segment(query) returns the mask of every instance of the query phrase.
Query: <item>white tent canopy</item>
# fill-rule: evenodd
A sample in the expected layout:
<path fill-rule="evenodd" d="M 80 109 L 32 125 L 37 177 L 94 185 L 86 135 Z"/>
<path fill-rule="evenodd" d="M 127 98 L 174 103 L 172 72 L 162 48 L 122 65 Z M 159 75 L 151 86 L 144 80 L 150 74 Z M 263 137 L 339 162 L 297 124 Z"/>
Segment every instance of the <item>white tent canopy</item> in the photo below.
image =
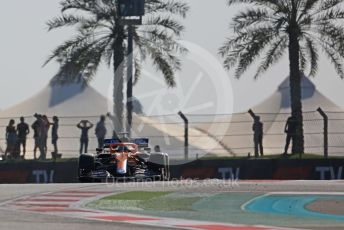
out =
<path fill-rule="evenodd" d="M 344 111 L 316 89 L 316 87 L 307 77 L 303 77 L 301 86 L 302 88 L 302 100 L 304 116 L 305 150 L 307 153 L 323 154 L 323 123 L 322 118 L 317 111 L 319 107 L 328 112 L 330 121 L 329 128 L 330 154 L 335 155 L 339 155 L 343 153 L 344 149 L 344 135 L 340 133 L 344 131 Z M 255 113 L 260 116 L 264 126 L 264 145 L 266 154 L 280 154 L 284 152 L 285 140 L 284 127 L 287 119 L 291 113 L 289 77 L 287 78 L 271 96 L 258 105 L 252 108 Z M 231 120 L 231 124 L 226 135 L 222 141 L 237 155 L 245 155 L 254 151 L 253 134 L 252 128 L 253 120 L 246 111 L 241 114 L 233 115 Z"/>
<path fill-rule="evenodd" d="M 65 157 L 76 157 L 79 153 L 79 144 L 80 130 L 75 126 L 79 121 L 85 119 L 89 120 L 95 125 L 98 120 L 100 115 L 112 110 L 111 100 L 109 100 L 91 87 L 80 82 L 66 85 L 58 85 L 51 83 L 34 96 L 6 110 L 0 111 L 1 133 L 5 134 L 5 129 L 10 119 L 16 119 L 16 125 L 19 121 L 19 117 L 24 116 L 27 122 L 30 126 L 34 121 L 34 113 L 44 114 L 51 118 L 53 116 L 58 116 L 60 120 L 59 137 L 58 145 L 59 151 Z M 173 122 L 169 124 L 164 124 L 166 120 L 162 122 L 156 118 L 143 116 L 142 114 L 134 114 L 133 127 L 133 132 L 136 137 L 150 137 L 152 147 L 159 144 L 162 150 L 171 153 L 172 157 L 183 157 L 184 135 L 183 124 Z M 191 128 L 190 135 L 195 137 L 190 138 L 190 154 L 192 158 L 197 154 L 202 155 L 214 148 L 218 149 L 220 154 L 227 154 L 227 151 L 214 139 L 203 134 L 201 131 Z M 89 152 L 94 152 L 97 142 L 94 133 L 94 129 L 89 131 L 90 140 L 89 147 Z M 28 139 L 27 148 L 28 156 L 32 157 L 33 144 L 32 133 L 32 129 Z M 107 136 L 111 138 L 113 128 L 111 120 L 107 119 Z M 5 148 L 6 144 L 5 138 L 0 138 L 0 142 L 3 149 Z M 48 153 L 53 149 L 49 138 L 48 149 Z M 135 111 L 139 113 L 141 108 L 137 107 Z"/>
<path fill-rule="evenodd" d="M 31 125 L 34 121 L 33 113 L 46 114 L 49 118 L 55 115 L 60 118 L 59 139 L 59 151 L 66 157 L 76 157 L 79 153 L 79 143 L 80 131 L 75 126 L 80 120 L 89 119 L 94 125 L 99 120 L 99 116 L 112 110 L 112 105 L 108 99 L 91 87 L 83 87 L 82 82 L 66 85 L 60 85 L 50 84 L 32 97 L 8 109 L 0 111 L 0 132 L 5 136 L 5 128 L 12 117 L 18 124 L 20 115 L 26 117 L 26 122 Z M 246 155 L 253 152 L 253 144 L 252 119 L 246 111 L 240 114 L 228 115 L 220 115 L 188 116 L 190 123 L 189 137 L 191 158 L 209 153 L 223 156 L 240 155 Z M 344 111 L 317 90 L 315 85 L 305 76 L 302 80 L 302 97 L 304 116 L 305 142 L 306 152 L 321 154 L 323 150 L 323 125 L 321 116 L 316 111 L 319 107 L 328 112 L 330 120 L 329 127 L 330 155 L 341 155 L 344 150 Z M 289 79 L 287 78 L 270 97 L 252 109 L 264 121 L 264 145 L 266 154 L 277 154 L 283 152 L 285 142 L 284 125 L 291 111 L 290 100 Z M 184 125 L 178 115 L 172 116 L 151 117 L 140 114 L 134 114 L 133 127 L 133 137 L 150 137 L 151 148 L 158 144 L 163 151 L 170 153 L 172 157 L 183 157 L 184 151 Z M 89 133 L 90 137 L 89 152 L 93 152 L 97 143 L 94 133 L 94 128 Z M 27 147 L 28 156 L 32 158 L 33 141 L 31 132 Z M 108 138 L 112 135 L 112 123 L 108 118 L 107 122 Z M 5 138 L 0 138 L 0 146 L 4 149 L 6 145 Z M 53 149 L 49 138 L 48 148 L 49 152 Z"/>

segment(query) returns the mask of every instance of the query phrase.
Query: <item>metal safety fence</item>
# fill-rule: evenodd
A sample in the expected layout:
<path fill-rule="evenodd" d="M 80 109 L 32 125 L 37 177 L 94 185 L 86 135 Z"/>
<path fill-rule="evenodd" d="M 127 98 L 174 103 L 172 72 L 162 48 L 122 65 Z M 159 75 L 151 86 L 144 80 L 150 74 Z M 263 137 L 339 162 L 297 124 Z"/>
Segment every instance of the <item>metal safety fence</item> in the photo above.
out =
<path fill-rule="evenodd" d="M 252 129 L 253 121 L 252 116 L 248 113 L 236 113 L 234 114 L 213 115 L 211 114 L 186 114 L 188 121 L 188 150 L 189 158 L 196 158 L 204 155 L 221 156 L 247 156 L 250 152 L 252 156 L 254 151 L 253 133 Z M 318 111 L 303 112 L 304 122 L 305 152 L 314 154 L 323 155 L 327 151 L 328 156 L 337 156 L 344 155 L 344 112 L 323 111 L 324 115 Z M 133 122 L 133 129 L 132 133 L 133 137 L 146 137 L 150 139 L 151 148 L 157 145 L 165 152 L 169 153 L 172 158 L 184 158 L 185 150 L 185 130 L 184 122 L 178 114 L 172 115 L 156 116 L 134 115 Z M 260 116 L 264 132 L 263 144 L 265 154 L 282 154 L 284 150 L 286 135 L 284 132 L 285 125 L 290 113 L 260 113 L 256 112 L 256 116 Z M 59 138 L 58 142 L 59 152 L 62 153 L 64 158 L 70 158 L 79 156 L 79 146 L 81 131 L 75 126 L 82 120 L 89 120 L 95 126 L 99 119 L 99 115 L 92 116 L 67 116 L 59 117 Z M 0 117 L 0 145 L 2 153 L 6 147 L 5 129 L 10 119 L 14 119 L 17 125 L 19 121 L 19 117 Z M 34 144 L 33 135 L 33 131 L 30 127 L 31 132 L 28 136 L 27 141 L 27 158 L 32 158 Z M 96 139 L 94 128 L 89 131 L 89 152 L 94 152 L 97 146 L 97 139 Z M 111 120 L 107 118 L 106 124 L 108 138 L 112 137 L 113 126 Z M 24 121 L 30 125 L 34 122 L 35 118 L 31 116 L 27 116 Z M 48 147 L 48 154 L 53 151 L 49 130 Z M 327 129 L 327 134 L 323 132 Z"/>

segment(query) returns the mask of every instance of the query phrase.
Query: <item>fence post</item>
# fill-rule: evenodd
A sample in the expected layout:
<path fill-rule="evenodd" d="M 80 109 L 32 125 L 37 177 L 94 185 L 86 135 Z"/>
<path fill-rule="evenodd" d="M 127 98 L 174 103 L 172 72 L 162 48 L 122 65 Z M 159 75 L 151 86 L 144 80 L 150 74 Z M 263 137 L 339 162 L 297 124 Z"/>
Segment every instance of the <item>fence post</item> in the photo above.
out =
<path fill-rule="evenodd" d="M 323 118 L 324 124 L 324 157 L 327 158 L 328 158 L 328 117 L 326 113 L 319 107 L 317 110 Z"/>
<path fill-rule="evenodd" d="M 256 118 L 256 114 L 254 113 L 252 109 L 251 108 L 248 112 L 251 116 L 254 120 Z"/>
<path fill-rule="evenodd" d="M 188 147 L 189 149 L 189 139 L 188 128 L 189 130 L 188 126 L 189 122 L 186 116 L 185 116 L 181 111 L 177 114 L 183 119 L 185 127 L 184 130 L 184 156 L 185 160 L 188 160 L 189 151 Z"/>
<path fill-rule="evenodd" d="M 254 121 L 255 122 L 256 117 L 257 117 L 255 113 L 254 113 L 252 109 L 248 109 L 250 110 L 248 112 Z M 255 158 L 258 158 L 259 156 L 259 155 L 256 148 L 256 146 L 257 148 L 256 143 L 254 143 L 255 147 Z M 249 155 L 250 157 L 250 152 Z"/>

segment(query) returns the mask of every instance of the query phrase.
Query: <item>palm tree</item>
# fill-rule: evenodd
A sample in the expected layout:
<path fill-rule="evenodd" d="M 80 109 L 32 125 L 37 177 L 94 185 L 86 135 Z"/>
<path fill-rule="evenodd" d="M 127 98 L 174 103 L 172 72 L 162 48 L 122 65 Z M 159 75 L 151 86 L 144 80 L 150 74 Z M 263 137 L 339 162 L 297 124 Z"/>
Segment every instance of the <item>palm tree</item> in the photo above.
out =
<path fill-rule="evenodd" d="M 344 57 L 344 9 L 342 0 L 227 0 L 229 7 L 239 2 L 251 7 L 240 12 L 234 17 L 231 26 L 235 34 L 233 37 L 227 39 L 223 45 L 219 50 L 219 54 L 224 58 L 224 64 L 225 68 L 230 69 L 235 68 L 235 77 L 240 78 L 250 65 L 259 58 L 263 59 L 259 65 L 255 78 L 257 78 L 282 58 L 286 51 L 289 51 L 290 85 L 291 104 L 292 114 L 298 121 L 297 130 L 293 143 L 293 153 L 304 153 L 303 117 L 302 113 L 301 90 L 301 77 L 304 73 L 308 73 L 308 76 L 315 76 L 318 70 L 319 52 L 322 50 L 333 64 L 339 76 L 344 79 L 343 59 Z"/>
<path fill-rule="evenodd" d="M 113 0 L 64 0 L 60 3 L 62 15 L 47 22 L 48 27 L 48 31 L 55 30 L 59 28 L 72 27 L 76 28 L 76 35 L 59 46 L 54 50 L 44 65 L 55 59 L 61 64 L 58 72 L 55 77 L 55 83 L 62 84 L 78 81 L 88 84 L 96 74 L 99 66 L 103 63 L 113 67 L 114 75 L 114 90 L 113 94 L 114 106 L 114 112 L 116 119 L 114 122 L 116 131 L 123 131 L 123 89 L 127 44 L 126 40 L 128 36 L 126 26 L 122 23 L 117 11 L 117 1 Z M 143 20 L 143 25 L 133 27 L 133 32 L 134 44 L 137 49 L 134 55 L 134 65 L 135 69 L 134 78 L 134 83 L 139 79 L 142 62 L 149 58 L 158 71 L 162 73 L 168 86 L 175 87 L 174 72 L 180 69 L 181 63 L 177 55 L 186 51 L 177 41 L 184 29 L 183 25 L 178 20 L 185 17 L 190 7 L 180 0 L 146 0 L 145 8 L 146 14 Z"/>

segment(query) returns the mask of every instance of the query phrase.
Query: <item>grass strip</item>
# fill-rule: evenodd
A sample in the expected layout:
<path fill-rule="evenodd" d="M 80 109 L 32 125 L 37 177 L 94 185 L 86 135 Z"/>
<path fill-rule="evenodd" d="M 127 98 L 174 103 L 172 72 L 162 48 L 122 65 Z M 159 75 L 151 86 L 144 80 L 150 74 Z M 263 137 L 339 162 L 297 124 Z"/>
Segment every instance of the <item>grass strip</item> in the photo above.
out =
<path fill-rule="evenodd" d="M 170 193 L 171 192 L 148 192 L 140 191 L 137 191 L 133 192 L 128 192 L 112 195 L 104 198 L 101 200 L 138 200 L 143 201 L 148 200 L 159 197 L 164 196 Z"/>

